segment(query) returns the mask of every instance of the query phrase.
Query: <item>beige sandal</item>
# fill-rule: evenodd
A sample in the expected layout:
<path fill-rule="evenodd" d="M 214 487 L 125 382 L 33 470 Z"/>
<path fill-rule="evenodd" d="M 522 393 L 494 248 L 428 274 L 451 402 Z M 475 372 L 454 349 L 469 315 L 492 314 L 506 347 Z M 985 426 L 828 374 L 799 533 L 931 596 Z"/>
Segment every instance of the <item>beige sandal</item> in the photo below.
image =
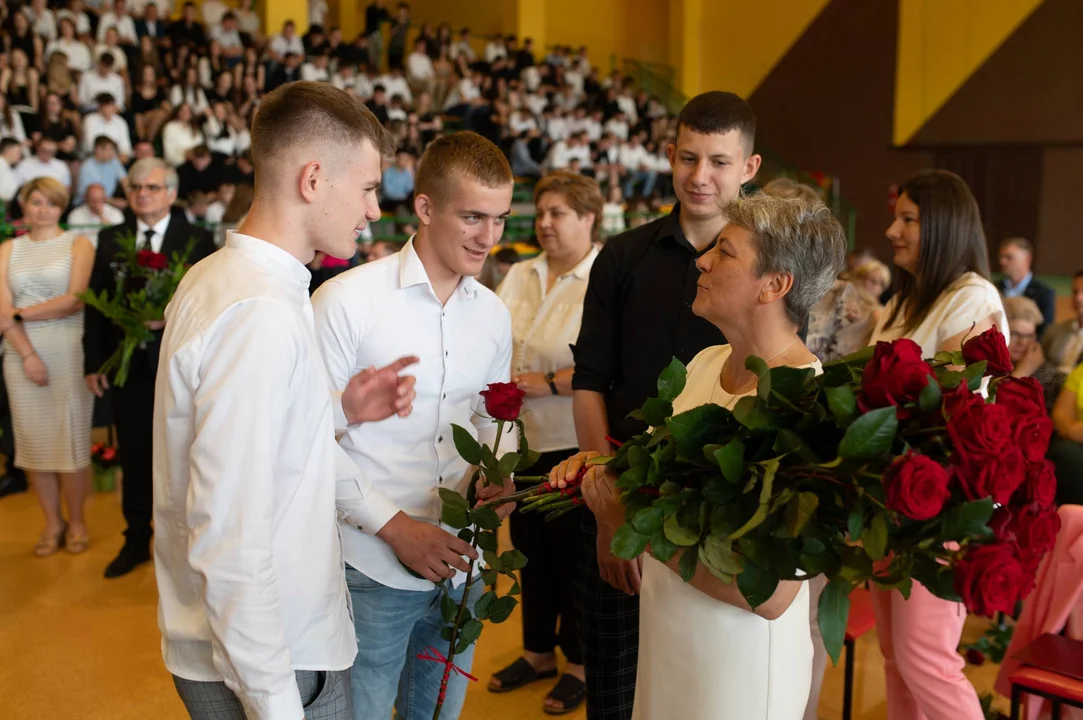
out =
<path fill-rule="evenodd" d="M 85 532 L 81 535 L 77 536 L 69 531 L 65 533 L 65 549 L 71 554 L 79 554 L 84 552 L 88 549 L 89 543 L 89 537 Z"/>
<path fill-rule="evenodd" d="M 65 545 L 67 529 L 66 524 L 57 535 L 51 537 L 43 534 L 34 548 L 34 554 L 38 557 L 46 557 L 53 554 Z"/>

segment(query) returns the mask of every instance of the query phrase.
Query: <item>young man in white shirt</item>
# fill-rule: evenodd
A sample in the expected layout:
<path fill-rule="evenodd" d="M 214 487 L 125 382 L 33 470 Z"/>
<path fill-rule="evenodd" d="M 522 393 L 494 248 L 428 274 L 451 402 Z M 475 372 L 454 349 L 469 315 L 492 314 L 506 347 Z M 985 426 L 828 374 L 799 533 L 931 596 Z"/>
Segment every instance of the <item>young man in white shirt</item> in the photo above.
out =
<path fill-rule="evenodd" d="M 418 95 L 422 92 L 432 92 L 435 71 L 433 63 L 426 51 L 426 42 L 419 38 L 414 45 L 414 50 L 406 57 L 407 80 L 414 95 Z"/>
<path fill-rule="evenodd" d="M 121 76 L 114 71 L 116 61 L 112 52 L 107 51 L 98 58 L 96 71 L 84 73 L 81 77 L 77 87 L 77 99 L 84 113 L 89 113 L 97 109 L 96 97 L 106 92 L 113 97 L 120 112 L 124 111 L 125 84 Z"/>
<path fill-rule="evenodd" d="M 117 112 L 117 106 L 115 98 L 107 93 L 101 93 L 95 99 L 99 111 L 88 114 L 83 120 L 83 150 L 89 154 L 94 152 L 95 143 L 98 137 L 105 136 L 113 140 L 116 146 L 117 153 L 122 163 L 127 163 L 132 153 L 132 146 L 129 125 Z"/>
<path fill-rule="evenodd" d="M 7 204 L 13 200 L 19 188 L 16 166 L 23 158 L 21 143 L 16 139 L 8 137 L 0 140 L 0 200 Z"/>
<path fill-rule="evenodd" d="M 120 44 L 134 45 L 138 43 L 137 35 L 133 18 L 127 12 L 125 0 L 114 0 L 112 9 L 101 15 L 98 26 L 97 39 L 99 43 L 105 42 L 106 31 L 112 27 L 116 29 Z"/>
<path fill-rule="evenodd" d="M 356 649 L 347 601 L 336 516 L 375 534 L 394 511 L 335 443 L 334 428 L 409 413 L 411 382 L 397 371 L 416 359 L 406 358 L 380 370 L 367 370 L 341 384 L 342 393 L 334 398 L 315 342 L 306 266 L 318 251 L 342 258 L 353 256 L 358 229 L 380 217 L 375 194 L 380 180 L 380 158 L 393 148 L 387 133 L 355 99 L 328 84 L 296 82 L 266 96 L 253 124 L 256 197 L 241 230 L 229 235 L 225 247 L 189 270 L 167 310 L 157 382 L 154 422 L 155 555 L 165 662 L 191 718 L 350 719 L 348 674 Z"/>
<path fill-rule="evenodd" d="M 57 144 L 54 140 L 44 137 L 37 144 L 35 154 L 25 158 L 20 162 L 15 170 L 15 176 L 19 187 L 30 181 L 42 177 L 50 177 L 56 179 L 70 192 L 72 181 L 69 167 L 66 163 L 56 158 Z"/>
<path fill-rule="evenodd" d="M 304 63 L 301 67 L 301 80 L 315 82 L 328 82 L 331 78 L 328 66 L 329 62 L 329 58 L 326 52 L 318 52 L 311 57 L 309 62 Z"/>
<path fill-rule="evenodd" d="M 106 189 L 99 183 L 92 183 L 85 190 L 85 203 L 76 207 L 69 213 L 67 222 L 70 228 L 79 229 L 79 233 L 86 236 L 96 248 L 99 233 L 102 228 L 121 224 L 125 221 L 123 211 L 107 202 Z"/>
<path fill-rule="evenodd" d="M 359 650 L 351 675 L 355 720 L 390 717 L 394 708 L 402 718 L 430 718 L 439 694 L 442 668 L 414 657 L 423 647 L 443 645 L 439 592 L 432 583 L 452 577 L 451 598 L 461 601 L 468 564 L 458 537 L 439 524 L 441 487 L 466 493 L 472 469 L 459 457 L 452 439 L 453 422 L 492 446 L 496 425 L 480 415 L 480 393 L 489 383 L 509 381 L 512 346 L 510 315 L 498 297 L 475 280 L 502 233 L 511 208 L 513 177 L 506 158 L 494 144 L 471 132 L 441 136 L 426 149 L 417 169 L 414 208 L 420 220 L 419 229 L 399 254 L 345 272 L 323 284 L 313 298 L 318 341 L 334 387 L 341 388 L 358 369 L 385 363 L 384 358 L 410 352 L 421 357 L 411 417 L 346 429 L 341 444 L 373 484 L 390 501 L 392 517 L 379 537 L 368 536 L 348 523 L 340 523 Z M 467 681 L 452 677 L 441 716 L 454 720 L 460 715 Z M 456 656 L 455 663 L 469 672 L 474 648 Z M 418 578 L 405 571 L 402 562 L 418 571 L 424 553 L 431 561 Z M 470 602 L 480 597 L 480 586 L 474 586 Z"/>

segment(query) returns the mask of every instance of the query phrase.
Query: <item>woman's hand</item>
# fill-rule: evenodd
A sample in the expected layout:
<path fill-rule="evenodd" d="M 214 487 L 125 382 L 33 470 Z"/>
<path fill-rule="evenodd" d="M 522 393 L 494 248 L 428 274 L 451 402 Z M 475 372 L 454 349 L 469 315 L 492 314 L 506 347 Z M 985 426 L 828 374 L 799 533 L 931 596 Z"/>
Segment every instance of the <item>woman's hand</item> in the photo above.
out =
<path fill-rule="evenodd" d="M 619 499 L 620 492 L 616 485 L 617 475 L 606 465 L 595 465 L 589 467 L 583 477 L 581 484 L 582 495 L 588 507 L 595 515 L 599 523 L 612 531 L 624 523 L 624 511 Z M 550 484 L 558 488 L 565 488 L 593 458 L 600 457 L 598 452 L 589 451 L 576 454 L 561 463 L 550 472 Z"/>
<path fill-rule="evenodd" d="M 581 469 L 588 461 L 600 456 L 599 452 L 591 451 L 587 451 L 578 453 L 561 462 L 551 470 L 549 482 L 554 487 L 561 489 L 565 488 L 578 474 Z"/>
<path fill-rule="evenodd" d="M 39 356 L 35 353 L 31 353 L 23 359 L 24 371 L 27 377 L 36 384 L 43 387 L 48 385 L 48 375 L 46 367 Z"/>
<path fill-rule="evenodd" d="M 512 478 L 505 478 L 503 487 L 493 484 L 487 484 L 484 474 L 476 482 L 476 489 L 477 507 L 503 496 L 507 496 L 515 492 L 515 485 Z M 494 508 L 500 520 L 504 520 L 514 511 L 516 503 L 505 503 Z"/>
<path fill-rule="evenodd" d="M 518 375 L 513 378 L 513 382 L 530 397 L 542 397 L 552 395 L 551 389 L 545 379 L 545 374 L 538 372 L 531 372 Z"/>

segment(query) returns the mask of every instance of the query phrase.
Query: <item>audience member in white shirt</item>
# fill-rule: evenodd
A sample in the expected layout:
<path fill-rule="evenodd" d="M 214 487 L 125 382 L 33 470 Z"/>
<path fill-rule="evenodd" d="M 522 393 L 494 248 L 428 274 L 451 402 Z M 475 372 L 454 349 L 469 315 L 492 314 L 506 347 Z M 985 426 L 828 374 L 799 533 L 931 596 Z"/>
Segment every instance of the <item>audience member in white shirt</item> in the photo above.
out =
<path fill-rule="evenodd" d="M 115 28 L 108 28 L 105 34 L 105 41 L 101 43 L 96 44 L 94 50 L 94 56 L 95 60 L 100 59 L 104 53 L 110 53 L 114 59 L 114 69 L 119 73 L 127 72 L 128 66 L 127 57 L 124 51 L 119 45 L 119 37 Z"/>
<path fill-rule="evenodd" d="M 209 31 L 221 24 L 223 16 L 229 11 L 229 7 L 220 0 L 202 0 L 200 7 L 204 25 Z"/>
<path fill-rule="evenodd" d="M 457 84 L 452 89 L 445 102 L 445 109 L 459 108 L 470 105 L 481 97 L 480 84 L 481 86 L 481 75 L 478 73 L 472 73 L 469 77 L 465 77 Z"/>
<path fill-rule="evenodd" d="M 627 87 L 616 97 L 616 102 L 618 106 L 625 114 L 630 124 L 635 125 L 638 120 L 638 112 L 636 102 L 633 96 L 631 87 Z"/>
<path fill-rule="evenodd" d="M 73 22 L 76 36 L 89 36 L 91 33 L 91 27 L 88 14 L 83 10 L 83 4 L 81 0 L 71 0 L 68 4 L 67 8 L 55 11 L 58 27 L 59 34 L 61 21 L 65 18 L 69 19 Z"/>
<path fill-rule="evenodd" d="M 360 104 L 327 84 L 296 83 L 262 104 L 254 122 L 259 193 L 241 229 L 228 237 L 225 247 L 190 269 L 168 308 L 157 378 L 153 433 L 155 554 L 164 660 L 190 716 L 231 719 L 320 717 L 351 720 L 347 683 L 356 648 L 343 574 L 343 559 L 336 517 L 376 534 L 397 511 L 335 444 L 335 424 L 358 426 L 410 411 L 412 380 L 397 375 L 414 357 L 343 380 L 334 401 L 315 339 L 307 265 L 319 251 L 342 259 L 354 255 L 357 227 L 380 218 L 375 190 L 380 178 L 380 155 L 391 151 L 389 136 Z M 295 127 L 321 127 L 324 132 L 296 133 Z M 353 136 L 353 144 L 328 138 Z"/>
<path fill-rule="evenodd" d="M 94 99 L 103 93 L 107 93 L 115 99 L 119 110 L 124 112 L 125 84 L 121 76 L 114 71 L 115 59 L 113 53 L 106 52 L 97 59 L 97 69 L 93 72 L 84 73 L 81 77 L 76 90 L 77 102 L 84 112 L 91 112 L 97 109 L 97 105 Z"/>
<path fill-rule="evenodd" d="M 97 247 L 98 233 L 103 228 L 118 225 L 124 223 L 125 219 L 123 211 L 107 202 L 105 188 L 100 183 L 93 183 L 86 188 L 85 195 L 85 204 L 77 206 L 70 212 L 67 220 L 69 227 L 77 228 L 81 234 L 89 238 L 93 245 Z"/>
<path fill-rule="evenodd" d="M 286 21 L 283 26 L 282 33 L 273 37 L 268 45 L 268 58 L 274 62 L 281 63 L 287 53 L 293 53 L 302 57 L 306 54 L 302 39 L 296 35 L 294 23 L 290 21 Z"/>
<path fill-rule="evenodd" d="M 326 0 L 308 0 L 308 16 L 309 26 L 319 26 L 327 29 L 325 22 L 329 9 L 328 4 Z"/>
<path fill-rule="evenodd" d="M 20 114 L 11 108 L 5 95 L 0 94 L 0 137 L 5 138 L 13 138 L 25 146 L 29 143 Z"/>
<path fill-rule="evenodd" d="M 412 91 L 416 95 L 422 92 L 432 92 L 435 73 L 434 65 L 426 50 L 426 41 L 419 39 L 414 43 L 414 50 L 406 58 L 407 79 Z"/>
<path fill-rule="evenodd" d="M 57 38 L 57 25 L 56 18 L 53 12 L 47 8 L 45 0 L 32 0 L 31 4 L 23 8 L 24 12 L 30 20 L 32 30 L 36 35 L 40 35 L 47 41 Z"/>
<path fill-rule="evenodd" d="M 20 187 L 31 180 L 41 177 L 51 177 L 57 180 L 70 191 L 72 184 L 70 169 L 66 163 L 56 158 L 57 145 L 54 140 L 44 137 L 38 142 L 35 154 L 25 158 L 18 165 L 15 170 L 16 179 Z"/>
<path fill-rule="evenodd" d="M 623 182 L 622 190 L 625 197 L 633 197 L 635 185 L 642 184 L 642 193 L 643 197 L 649 197 L 653 191 L 657 178 L 657 172 L 655 168 L 655 157 L 643 146 L 641 134 L 636 132 L 628 141 L 621 146 L 619 155 L 620 175 Z"/>
<path fill-rule="evenodd" d="M 554 105 L 550 105 L 546 110 L 544 116 L 545 133 L 552 142 L 557 142 L 568 137 L 570 133 L 570 129 L 567 121 L 563 116 L 563 111 L 558 107 Z"/>
<path fill-rule="evenodd" d="M 503 58 L 507 57 L 507 50 L 503 36 L 497 35 L 486 45 L 485 52 L 485 58 L 486 62 L 491 64 L 499 58 Z"/>
<path fill-rule="evenodd" d="M 88 46 L 76 37 L 76 26 L 71 17 L 61 17 L 59 21 L 59 37 L 49 42 L 44 53 L 47 62 L 54 52 L 60 51 L 64 53 L 67 59 L 67 69 L 82 73 L 89 72 L 93 66 L 91 51 Z"/>
<path fill-rule="evenodd" d="M 117 107 L 115 99 L 107 93 L 101 93 L 95 99 L 98 110 L 87 115 L 83 121 L 83 150 L 88 154 L 93 152 L 96 139 L 100 136 L 106 136 L 113 140 L 116 145 L 117 152 L 122 162 L 127 163 L 128 159 L 132 153 L 132 146 L 129 125 L 117 112 Z"/>
<path fill-rule="evenodd" d="M 468 65 L 474 62 L 476 56 L 471 43 L 469 29 L 464 28 L 460 31 L 459 40 L 452 45 L 449 50 L 449 58 L 455 62 L 460 56 L 463 57 Z"/>
<path fill-rule="evenodd" d="M 520 108 L 513 113 L 510 118 L 508 125 L 513 135 L 520 135 L 538 129 L 538 123 L 528 108 Z"/>
<path fill-rule="evenodd" d="M 358 82 L 359 76 L 356 70 L 356 66 L 348 63 L 344 63 L 339 65 L 336 71 L 331 77 L 330 81 L 336 88 L 346 90 L 353 94 L 357 94 L 356 89 Z"/>
<path fill-rule="evenodd" d="M 607 200 L 603 208 L 602 235 L 607 238 L 620 234 L 627 229 L 622 193 L 619 184 L 613 182 L 608 189 Z"/>
<path fill-rule="evenodd" d="M 18 192 L 19 186 L 18 178 L 15 167 L 23 158 L 22 144 L 14 138 L 4 137 L 0 142 L 0 201 L 10 203 Z"/>
<path fill-rule="evenodd" d="M 604 131 L 613 134 L 616 138 L 622 142 L 628 141 L 629 135 L 629 125 L 622 110 L 615 114 L 610 120 L 605 123 L 604 127 Z"/>
<path fill-rule="evenodd" d="M 494 423 L 478 414 L 482 406 L 479 394 L 489 383 L 508 381 L 512 349 L 510 318 L 500 299 L 474 279 L 502 232 L 511 208 L 513 177 L 504 154 L 491 142 L 471 133 L 443 135 L 431 144 L 418 165 L 415 208 L 420 219 L 419 230 L 399 254 L 349 270 L 324 283 L 313 297 L 318 341 L 334 388 L 341 389 L 356 371 L 406 353 L 420 355 L 414 409 L 409 418 L 346 428 L 340 444 L 388 501 L 380 535 L 363 534 L 353 523 L 340 522 L 359 650 L 351 675 L 355 718 L 386 718 L 396 706 L 400 716 L 431 717 L 440 689 L 440 671 L 427 671 L 416 650 L 442 644 L 441 592 L 432 583 L 452 577 L 451 599 L 461 601 L 471 548 L 439 523 L 441 487 L 466 494 L 472 470 L 454 448 L 451 424 L 455 423 L 491 446 L 496 434 Z M 450 681 L 443 711 L 451 718 L 460 717 L 467 681 L 455 675 Z M 510 481 L 503 490 L 489 487 L 477 495 L 481 500 L 513 489 Z M 469 673 L 473 645 L 455 661 Z M 404 570 L 403 564 L 421 572 L 421 579 Z M 474 585 L 471 603 L 481 594 Z"/>
<path fill-rule="evenodd" d="M 103 13 L 100 17 L 98 26 L 97 39 L 99 43 L 105 43 L 106 33 L 109 28 L 116 28 L 120 43 L 133 45 L 137 44 L 138 40 L 133 18 L 127 13 L 125 0 L 114 0 L 112 10 Z"/>
<path fill-rule="evenodd" d="M 392 68 L 389 73 L 380 78 L 380 82 L 384 87 L 389 98 L 400 95 L 407 105 L 412 105 L 414 99 L 408 82 L 403 74 L 401 69 L 396 68 Z"/>
<path fill-rule="evenodd" d="M 330 80 L 330 73 L 328 68 L 329 58 L 325 52 L 319 52 L 311 57 L 309 62 L 302 64 L 300 72 L 301 80 L 316 82 L 326 82 Z"/>
<path fill-rule="evenodd" d="M 240 33 L 239 25 L 236 15 L 232 12 L 226 12 L 222 17 L 221 24 L 210 27 L 209 38 L 213 41 L 217 41 L 224 57 L 231 58 L 239 58 L 243 56 L 245 48 Z"/>

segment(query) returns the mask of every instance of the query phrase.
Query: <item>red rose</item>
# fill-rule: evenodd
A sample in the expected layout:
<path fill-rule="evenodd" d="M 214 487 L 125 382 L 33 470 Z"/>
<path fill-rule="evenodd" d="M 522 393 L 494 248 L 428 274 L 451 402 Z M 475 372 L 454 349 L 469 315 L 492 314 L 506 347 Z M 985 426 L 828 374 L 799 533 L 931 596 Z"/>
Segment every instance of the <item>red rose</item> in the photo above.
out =
<path fill-rule="evenodd" d="M 968 648 L 965 656 L 968 663 L 972 665 L 979 666 L 983 665 L 986 659 L 985 655 L 981 651 L 974 648 Z"/>
<path fill-rule="evenodd" d="M 1032 415 L 1016 419 L 1015 430 L 1015 440 L 1017 446 L 1026 460 L 1032 463 L 1038 463 L 1044 459 L 1048 449 L 1053 430 L 1053 423 L 1046 415 Z"/>
<path fill-rule="evenodd" d="M 872 358 L 863 370 L 862 384 L 857 403 L 863 412 L 889 406 L 898 406 L 898 419 L 905 419 L 913 414 L 913 409 L 903 409 L 903 405 L 916 403 L 921 392 L 929 382 L 928 377 L 933 375 L 933 370 L 922 358 L 920 346 L 908 339 L 903 338 L 890 343 L 878 341 Z"/>
<path fill-rule="evenodd" d="M 1050 460 L 1045 459 L 1028 465 L 1026 480 L 1021 484 L 1013 498 L 1013 503 L 1024 504 L 1034 504 L 1040 507 L 1050 507 L 1054 505 L 1057 483 L 1054 464 Z"/>
<path fill-rule="evenodd" d="M 955 476 L 969 500 L 978 500 L 990 496 L 998 504 L 1005 505 L 1027 477 L 1027 468 L 1020 453 L 1015 449 L 1010 447 L 1002 449 L 999 455 L 985 454 L 967 454 L 960 452 L 955 461 Z"/>
<path fill-rule="evenodd" d="M 525 394 L 515 383 L 490 383 L 488 388 L 480 393 L 484 400 L 487 413 L 496 420 L 513 421 L 519 418 Z"/>
<path fill-rule="evenodd" d="M 103 443 L 96 443 L 92 445 L 92 454 L 96 454 L 100 453 L 103 448 Z"/>
<path fill-rule="evenodd" d="M 1014 513 L 1014 527 L 1016 540 L 1021 554 L 1033 554 L 1039 557 L 1052 550 L 1055 544 L 1057 535 L 1061 526 L 1061 519 L 1055 509 L 1051 507 L 1042 508 L 1034 505 L 1030 505 Z"/>
<path fill-rule="evenodd" d="M 973 548 L 958 563 L 955 569 L 955 589 L 970 612 L 990 617 L 997 612 L 1012 613 L 1025 581 L 1023 568 L 1016 557 L 1011 545 L 1006 543 L 994 543 Z"/>
<path fill-rule="evenodd" d="M 112 461 L 116 456 L 116 450 L 111 447 L 107 447 L 102 451 L 101 456 L 104 461 Z"/>
<path fill-rule="evenodd" d="M 994 326 L 984 332 L 980 335 L 969 340 L 963 345 L 962 350 L 963 357 L 968 366 L 983 361 L 988 363 L 986 371 L 986 375 L 1001 376 L 1009 375 L 1013 369 L 1006 340 L 998 328 Z"/>
<path fill-rule="evenodd" d="M 894 461 L 885 474 L 886 496 L 887 507 L 915 520 L 928 520 L 939 514 L 950 495 L 949 485 L 951 476 L 940 464 L 926 456 L 911 451 Z"/>
<path fill-rule="evenodd" d="M 997 382 L 995 386 L 995 404 L 1007 407 L 1017 416 L 1040 415 L 1047 416 L 1044 393 L 1039 381 L 1032 377 L 1019 378 L 1007 377 Z"/>
<path fill-rule="evenodd" d="M 998 455 L 1011 444 L 1013 437 L 1013 418 L 1010 410 L 1006 407 L 986 403 L 980 395 L 971 393 L 966 398 L 957 390 L 946 398 L 944 407 L 949 435 L 952 439 L 956 448 L 966 456 L 978 454 Z"/>
<path fill-rule="evenodd" d="M 168 259 L 164 254 L 154 252 L 150 250 L 142 250 L 138 252 L 137 263 L 144 268 L 158 271 L 166 269 L 168 265 Z"/>

